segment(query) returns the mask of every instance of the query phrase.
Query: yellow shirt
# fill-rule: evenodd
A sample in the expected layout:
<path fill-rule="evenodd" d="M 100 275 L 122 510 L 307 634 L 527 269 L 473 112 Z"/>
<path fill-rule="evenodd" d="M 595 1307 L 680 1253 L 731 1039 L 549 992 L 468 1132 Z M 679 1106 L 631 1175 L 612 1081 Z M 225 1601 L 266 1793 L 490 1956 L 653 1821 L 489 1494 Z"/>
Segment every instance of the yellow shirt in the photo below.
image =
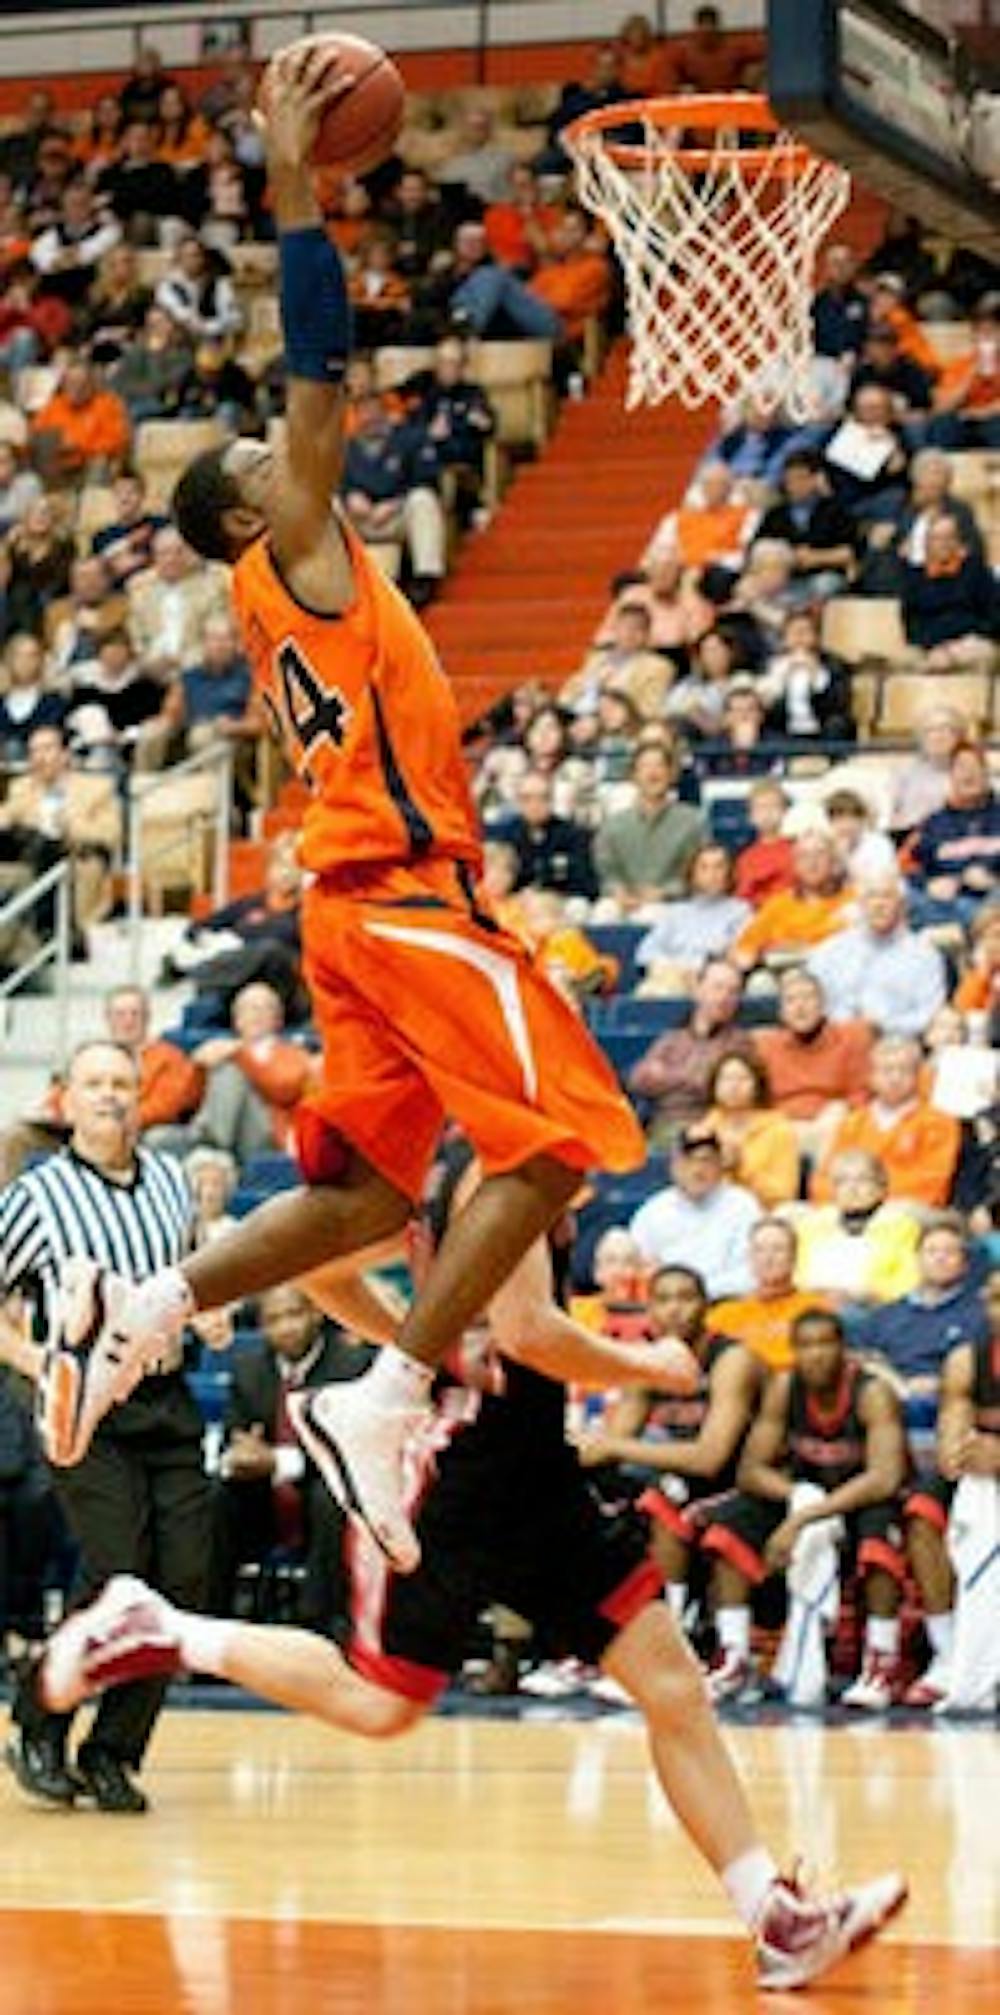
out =
<path fill-rule="evenodd" d="M 798 1239 L 797 1285 L 804 1290 L 826 1291 L 841 1298 L 886 1301 L 900 1298 L 918 1285 L 919 1271 L 917 1250 L 920 1226 L 917 1215 L 892 1201 L 878 1208 L 860 1234 L 850 1234 L 842 1225 L 838 1211 L 833 1204 L 814 1207 L 795 1222 Z"/>

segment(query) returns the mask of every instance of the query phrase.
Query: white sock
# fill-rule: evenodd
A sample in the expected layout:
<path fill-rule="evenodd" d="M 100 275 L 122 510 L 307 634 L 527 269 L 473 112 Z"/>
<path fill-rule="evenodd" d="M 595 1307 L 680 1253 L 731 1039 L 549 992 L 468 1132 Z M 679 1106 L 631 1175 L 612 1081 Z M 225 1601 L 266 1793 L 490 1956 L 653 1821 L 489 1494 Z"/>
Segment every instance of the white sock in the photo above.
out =
<path fill-rule="evenodd" d="M 682 1628 L 688 1600 L 688 1584 L 680 1582 L 668 1582 L 665 1587 L 665 1595 L 671 1614 L 678 1626 Z"/>
<path fill-rule="evenodd" d="M 172 1619 L 177 1630 L 183 1662 L 187 1670 L 202 1672 L 218 1677 L 225 1677 L 224 1660 L 234 1626 L 227 1620 L 192 1614 L 171 1609 Z"/>
<path fill-rule="evenodd" d="M 900 1622 L 898 1617 L 886 1618 L 868 1617 L 866 1621 L 865 1634 L 866 1648 L 872 1653 L 891 1658 L 898 1657 L 900 1646 Z"/>
<path fill-rule="evenodd" d="M 195 1297 L 185 1277 L 179 1268 L 172 1267 L 161 1271 L 138 1285 L 129 1301 L 127 1310 L 130 1333 L 151 1343 L 172 1339 L 180 1333 L 196 1311 Z"/>
<path fill-rule="evenodd" d="M 394 1345 L 387 1345 L 380 1350 L 365 1380 L 366 1390 L 374 1403 L 396 1408 L 421 1409 L 425 1406 L 436 1368 L 419 1362 Z"/>
<path fill-rule="evenodd" d="M 759 1918 L 767 1894 L 774 1882 L 780 1879 L 777 1866 L 769 1852 L 763 1846 L 755 1846 L 742 1854 L 722 1871 L 721 1880 L 733 1906 L 748 1928 L 753 1929 Z"/>
<path fill-rule="evenodd" d="M 934 1656 L 947 1660 L 952 1656 L 954 1636 L 954 1612 L 948 1612 L 937 1615 L 924 1615 L 924 1627 Z"/>
<path fill-rule="evenodd" d="M 748 1659 L 750 1650 L 750 1610 L 746 1606 L 720 1607 L 715 1614 L 715 1625 L 720 1645 L 724 1651 L 728 1651 L 743 1659 Z"/>

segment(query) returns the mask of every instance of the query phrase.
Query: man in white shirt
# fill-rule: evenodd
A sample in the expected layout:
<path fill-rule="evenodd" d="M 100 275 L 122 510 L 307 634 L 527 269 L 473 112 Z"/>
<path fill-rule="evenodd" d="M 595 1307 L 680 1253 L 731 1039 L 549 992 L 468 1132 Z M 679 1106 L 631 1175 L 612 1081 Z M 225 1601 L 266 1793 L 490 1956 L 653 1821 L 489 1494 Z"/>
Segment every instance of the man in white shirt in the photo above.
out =
<path fill-rule="evenodd" d="M 860 919 L 856 925 L 827 939 L 811 954 L 807 968 L 823 987 L 830 1020 L 837 1022 L 858 1018 L 870 1021 L 885 1033 L 921 1036 L 947 996 L 947 976 L 942 954 L 934 944 L 912 932 L 906 922 L 906 889 L 896 873 L 891 873 L 872 877 L 862 884 L 859 894 Z"/>
<path fill-rule="evenodd" d="M 640 1206 L 629 1227 L 646 1264 L 657 1269 L 678 1261 L 696 1269 L 704 1280 L 710 1301 L 749 1293 L 752 1281 L 749 1254 L 750 1233 L 762 1213 L 758 1201 L 744 1186 L 724 1181 L 721 1143 L 711 1128 L 701 1121 L 681 1131 L 672 1161 L 673 1183 Z"/>

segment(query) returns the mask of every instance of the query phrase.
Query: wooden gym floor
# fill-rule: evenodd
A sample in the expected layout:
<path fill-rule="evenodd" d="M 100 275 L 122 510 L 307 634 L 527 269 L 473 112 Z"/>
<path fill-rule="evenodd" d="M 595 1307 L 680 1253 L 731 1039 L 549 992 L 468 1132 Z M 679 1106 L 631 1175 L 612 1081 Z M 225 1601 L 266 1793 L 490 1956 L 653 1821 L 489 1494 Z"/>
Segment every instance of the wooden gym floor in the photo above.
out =
<path fill-rule="evenodd" d="M 393 1746 L 364 1745 L 278 1713 L 173 1709 L 163 1718 L 146 1780 L 156 1808 L 144 1820 L 28 1808 L 5 1773 L 0 1786 L 0 2015 L 664 2015 L 673 2010 L 715 2015 L 767 2007 L 786 2015 L 982 2015 L 1000 2005 L 1000 1756 L 990 1727 L 907 1729 L 740 1725 L 729 1732 L 765 1829 L 783 1856 L 800 1850 L 810 1867 L 849 1876 L 902 1864 L 912 1878 L 912 1903 L 886 1937 L 807 1997 L 755 1997 L 746 1947 L 721 1900 L 650 1782 L 639 1724 L 628 1714 L 581 1722 L 538 1706 L 523 1721 L 438 1718 Z"/>

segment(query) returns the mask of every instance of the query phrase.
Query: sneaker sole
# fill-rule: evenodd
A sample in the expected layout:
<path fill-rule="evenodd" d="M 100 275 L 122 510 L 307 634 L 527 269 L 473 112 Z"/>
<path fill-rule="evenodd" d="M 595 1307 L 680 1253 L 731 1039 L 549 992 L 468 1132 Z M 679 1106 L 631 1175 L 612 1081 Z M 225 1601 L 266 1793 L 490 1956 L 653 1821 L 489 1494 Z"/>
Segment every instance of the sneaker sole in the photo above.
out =
<path fill-rule="evenodd" d="M 48 1459 L 55 1467 L 70 1467 L 79 1459 L 76 1448 L 84 1383 L 80 1360 L 60 1343 L 49 1352 L 42 1374 L 38 1420 L 39 1434 Z"/>
<path fill-rule="evenodd" d="M 396 1573 L 411 1574 L 419 1564 L 420 1552 L 415 1540 L 406 1552 L 391 1547 L 371 1519 L 355 1484 L 351 1469 L 338 1444 L 315 1417 L 315 1395 L 301 1392 L 288 1394 L 288 1408 L 292 1423 L 304 1449 L 318 1469 L 329 1492 L 344 1511 L 363 1527 Z"/>
<path fill-rule="evenodd" d="M 168 1678 L 182 1671 L 180 1649 L 175 1639 L 167 1636 L 151 1624 L 147 1631 L 143 1631 L 141 1614 L 125 1621 L 133 1634 L 117 1645 L 113 1640 L 88 1652 L 83 1661 L 83 1674 L 90 1689 L 101 1690 L 151 1678 Z"/>

